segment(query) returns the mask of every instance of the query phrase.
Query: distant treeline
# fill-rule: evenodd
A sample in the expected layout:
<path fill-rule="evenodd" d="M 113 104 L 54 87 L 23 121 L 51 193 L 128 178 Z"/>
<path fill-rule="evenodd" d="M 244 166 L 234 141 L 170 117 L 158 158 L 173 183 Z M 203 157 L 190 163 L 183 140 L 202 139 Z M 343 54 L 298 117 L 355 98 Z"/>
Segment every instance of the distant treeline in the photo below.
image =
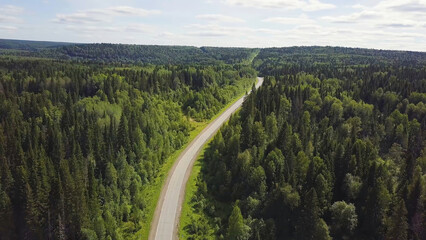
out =
<path fill-rule="evenodd" d="M 303 66 L 304 70 L 308 70 L 310 65 L 320 63 L 337 65 L 341 66 L 374 64 L 383 66 L 383 64 L 394 63 L 400 66 L 408 66 L 426 64 L 426 53 L 421 52 L 379 50 L 355 48 L 333 47 L 294 47 L 272 48 L 245 48 L 211 47 L 173 46 L 149 45 L 113 44 L 80 44 L 48 42 L 13 40 L 0 40 L 0 55 L 9 55 L 47 58 L 104 63 L 133 64 L 202 64 L 206 65 L 224 63 L 230 64 L 249 63 L 254 59 L 254 67 L 263 72 L 279 65 L 283 66 L 293 62 Z"/>
<path fill-rule="evenodd" d="M 199 48 L 187 46 L 169 46 L 147 45 L 113 44 L 75 44 L 48 42 L 27 41 L 13 40 L 0 40 L 0 54 L 5 55 L 9 55 L 70 60 L 87 62 L 88 61 L 100 63 L 139 64 L 195 64 L 212 65 L 222 63 L 230 64 L 241 63 L 249 63 L 259 51 L 258 49 L 240 48 L 226 48 L 204 47 Z"/>

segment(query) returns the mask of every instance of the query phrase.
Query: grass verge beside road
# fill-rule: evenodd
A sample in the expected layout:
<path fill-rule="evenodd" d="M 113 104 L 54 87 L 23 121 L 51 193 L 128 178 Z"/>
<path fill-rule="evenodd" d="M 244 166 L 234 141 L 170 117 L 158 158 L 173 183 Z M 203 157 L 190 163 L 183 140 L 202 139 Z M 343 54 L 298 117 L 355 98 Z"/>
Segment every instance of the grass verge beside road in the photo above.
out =
<path fill-rule="evenodd" d="M 148 239 L 151 224 L 153 217 L 161 191 L 168 174 L 174 163 L 181 153 L 190 143 L 208 124 L 208 122 L 191 122 L 195 128 L 191 131 L 189 136 L 188 141 L 182 148 L 176 151 L 165 161 L 158 174 L 154 181 L 147 185 L 142 191 L 146 205 L 145 209 L 146 209 L 144 220 L 141 224 L 141 229 L 136 236 L 140 236 L 143 240 Z"/>
<path fill-rule="evenodd" d="M 198 213 L 194 211 L 192 199 L 194 198 L 198 190 L 197 185 L 197 180 L 201 171 L 202 166 L 202 162 L 200 161 L 203 157 L 205 151 L 209 144 L 211 140 L 205 144 L 201 152 L 192 169 L 191 174 L 186 185 L 185 197 L 184 198 L 178 229 L 179 239 L 184 240 L 182 239 L 187 239 L 186 234 L 185 228 L 191 225 L 192 221 L 196 221 L 203 217 Z"/>
<path fill-rule="evenodd" d="M 187 239 L 185 235 L 186 234 L 185 229 L 188 226 L 194 221 L 196 221 L 203 217 L 205 217 L 194 211 L 192 199 L 195 197 L 197 190 L 197 179 L 201 171 L 202 166 L 202 162 L 200 161 L 203 157 L 205 151 L 209 144 L 214 137 L 214 135 L 204 146 L 193 166 L 190 176 L 186 185 L 184 198 L 178 229 L 179 238 L 182 240 Z M 226 110 L 230 106 L 237 100 L 245 95 L 245 93 L 235 99 L 229 104 L 219 113 L 213 118 L 213 120 Z M 211 235 L 215 232 L 210 231 Z M 257 78 L 255 84 L 257 84 Z M 212 237 L 213 240 L 213 236 L 208 236 Z"/>

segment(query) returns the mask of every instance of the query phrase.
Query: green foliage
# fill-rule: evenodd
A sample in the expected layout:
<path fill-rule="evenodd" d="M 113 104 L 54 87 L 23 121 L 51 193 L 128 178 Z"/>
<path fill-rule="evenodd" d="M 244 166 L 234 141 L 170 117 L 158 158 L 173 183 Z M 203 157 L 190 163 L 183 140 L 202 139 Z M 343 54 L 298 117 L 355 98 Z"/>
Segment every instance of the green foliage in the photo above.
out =
<path fill-rule="evenodd" d="M 168 46 L 146 45 L 108 44 L 79 44 L 55 42 L 28 41 L 0 39 L 0 49 L 5 51 L 0 51 L 0 54 L 63 59 L 78 61 L 87 61 L 111 63 L 144 64 L 206 64 L 213 65 L 226 63 L 227 64 L 250 64 L 253 59 L 258 53 L 259 49 L 237 48 L 196 47 L 184 46 Z M 242 70 L 242 75 L 254 73 L 254 69 L 247 68 Z"/>
<path fill-rule="evenodd" d="M 386 237 L 386 239 L 394 240 L 399 239 L 407 239 L 408 235 L 407 232 L 408 228 L 407 215 L 408 214 L 407 209 L 406 209 L 404 200 L 401 199 L 397 204 L 397 205 L 393 211 L 388 221 L 388 227 Z"/>
<path fill-rule="evenodd" d="M 226 238 L 232 240 L 245 240 L 249 239 L 250 233 L 250 227 L 244 224 L 243 218 L 241 214 L 240 208 L 236 205 L 235 205 L 229 218 L 228 223 L 228 228 Z"/>
<path fill-rule="evenodd" d="M 18 41 L 7 48 L 26 48 L 18 51 L 2 51 L 0 61 L 0 239 L 140 239 L 153 212 L 153 198 L 145 186 L 158 186 L 168 158 L 186 144 L 193 125 L 215 115 L 224 106 L 251 86 L 256 72 L 250 63 L 266 77 L 263 86 L 247 97 L 240 112 L 234 115 L 220 131 L 206 149 L 201 167 L 197 194 L 192 205 L 198 215 L 185 231 L 190 238 L 201 239 L 300 239 L 339 239 L 425 239 L 426 163 L 425 157 L 426 121 L 426 74 L 424 53 L 324 47 L 305 47 L 262 49 L 241 49 L 149 46 L 102 44 L 88 45 L 69 45 L 43 49 L 51 43 L 24 46 Z M 86 63 L 30 58 L 12 57 L 8 55 L 46 57 L 77 60 Z"/>
<path fill-rule="evenodd" d="M 227 65 L 203 66 L 186 66 L 126 67 L 96 63 L 82 64 L 74 62 L 1 57 L 0 63 L 0 239 L 140 239 L 151 210 L 147 208 L 154 196 L 149 195 L 152 191 L 145 191 L 147 186 L 161 186 L 155 183 L 166 161 L 186 144 L 193 127 L 206 125 L 195 121 L 187 114 L 187 107 L 192 106 L 197 112 L 196 120 L 202 121 L 213 116 L 234 98 L 241 95 L 253 82 L 253 72 L 246 69 L 239 72 L 240 66 Z M 193 96 L 197 96 L 203 103 L 202 108 L 194 104 Z"/>
<path fill-rule="evenodd" d="M 43 49 L 62 46 L 67 45 L 71 45 L 72 43 L 57 42 L 39 41 L 16 40 L 3 39 L 0 39 L 0 49 L 12 49 L 19 50 L 36 51 L 42 49 Z"/>
<path fill-rule="evenodd" d="M 240 112 L 223 127 L 209 146 L 204 156 L 201 177 L 206 184 L 204 209 L 217 209 L 204 215 L 211 219 L 220 219 L 219 229 L 215 230 L 218 237 L 229 229 L 226 216 L 230 215 L 232 203 L 238 202 L 242 215 L 251 229 L 249 239 L 363 239 L 422 239 L 425 235 L 425 162 L 426 116 L 423 112 L 426 72 L 422 64 L 426 59 L 424 53 L 379 52 L 375 50 L 310 47 L 299 48 L 262 49 L 252 63 L 266 76 L 263 86 L 247 97 Z M 224 216 L 223 211 L 229 214 Z"/>
<path fill-rule="evenodd" d="M 352 203 L 348 204 L 344 201 L 339 201 L 332 204 L 330 209 L 332 217 L 332 230 L 334 238 L 343 239 L 350 239 L 353 232 L 357 226 L 358 220 L 354 205 Z"/>
<path fill-rule="evenodd" d="M 320 218 L 319 214 L 320 210 L 318 205 L 318 201 L 316 193 L 314 189 L 311 189 L 306 195 L 303 203 L 302 208 L 298 217 L 298 221 L 296 225 L 296 229 L 295 234 L 297 239 L 313 239 L 311 240 L 317 239 L 326 240 L 330 239 L 328 227 L 324 220 Z"/>

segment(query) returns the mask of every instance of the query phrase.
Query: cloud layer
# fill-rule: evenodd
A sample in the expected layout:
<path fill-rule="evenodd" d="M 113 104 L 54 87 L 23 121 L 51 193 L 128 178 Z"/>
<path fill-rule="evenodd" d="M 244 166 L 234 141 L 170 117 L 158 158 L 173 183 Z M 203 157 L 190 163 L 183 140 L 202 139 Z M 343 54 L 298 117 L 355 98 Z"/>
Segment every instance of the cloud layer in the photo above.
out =
<path fill-rule="evenodd" d="M 23 9 L 19 7 L 12 5 L 2 5 L 4 6 L 0 6 L 0 29 L 2 30 L 9 31 L 13 31 L 18 29 L 17 25 L 23 22 L 19 15 L 23 13 Z"/>
<path fill-rule="evenodd" d="M 74 13 L 68 14 L 57 14 L 56 18 L 52 21 L 59 23 L 83 23 L 87 24 L 101 22 L 106 22 L 113 21 L 114 17 L 121 16 L 132 16 L 145 17 L 151 15 L 158 14 L 161 12 L 157 10 L 148 10 L 140 8 L 136 8 L 128 6 L 117 6 L 101 9 L 95 9 L 80 11 Z"/>
<path fill-rule="evenodd" d="M 109 0 L 65 1 L 70 5 L 65 8 L 49 8 L 52 2 L 46 2 L 44 7 L 6 5 L 0 5 L 0 34 L 2 38 L 8 38 L 87 42 L 101 42 L 151 44 L 210 46 L 273 47 L 301 45 L 324 45 L 426 51 L 426 0 L 350 0 L 342 2 L 334 0 L 183 0 L 178 2 L 159 0 L 146 3 L 137 3 L 132 0 L 122 0 L 120 6 L 115 5 L 117 1 Z M 14 0 L 4 0 L 9 3 Z"/>
<path fill-rule="evenodd" d="M 289 9 L 300 9 L 304 11 L 316 11 L 335 8 L 335 5 L 327 3 L 320 2 L 319 0 L 309 0 L 305 1 L 301 0 L 225 0 L 226 4 L 246 7 L 259 8 L 282 9 L 288 10 Z"/>
<path fill-rule="evenodd" d="M 237 23 L 241 23 L 246 21 L 244 20 L 236 17 L 228 16 L 220 14 L 204 14 L 200 15 L 197 15 L 196 18 L 214 22 L 220 22 Z"/>

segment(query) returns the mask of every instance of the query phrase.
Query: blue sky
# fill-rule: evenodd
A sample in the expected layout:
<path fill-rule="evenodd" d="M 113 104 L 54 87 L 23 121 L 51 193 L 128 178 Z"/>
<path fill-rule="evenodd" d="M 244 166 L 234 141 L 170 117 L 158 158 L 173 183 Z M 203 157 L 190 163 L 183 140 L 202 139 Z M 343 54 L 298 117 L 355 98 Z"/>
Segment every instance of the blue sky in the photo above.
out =
<path fill-rule="evenodd" d="M 311 45 L 332 46 L 363 47 L 369 48 L 426 51 L 426 0 L 349 0 L 345 1 L 327 0 L 155 0 L 119 0 L 0 0 L 0 38 L 61 41 L 74 42 L 98 42 L 121 43 L 175 45 L 211 46 L 272 47 Z"/>

